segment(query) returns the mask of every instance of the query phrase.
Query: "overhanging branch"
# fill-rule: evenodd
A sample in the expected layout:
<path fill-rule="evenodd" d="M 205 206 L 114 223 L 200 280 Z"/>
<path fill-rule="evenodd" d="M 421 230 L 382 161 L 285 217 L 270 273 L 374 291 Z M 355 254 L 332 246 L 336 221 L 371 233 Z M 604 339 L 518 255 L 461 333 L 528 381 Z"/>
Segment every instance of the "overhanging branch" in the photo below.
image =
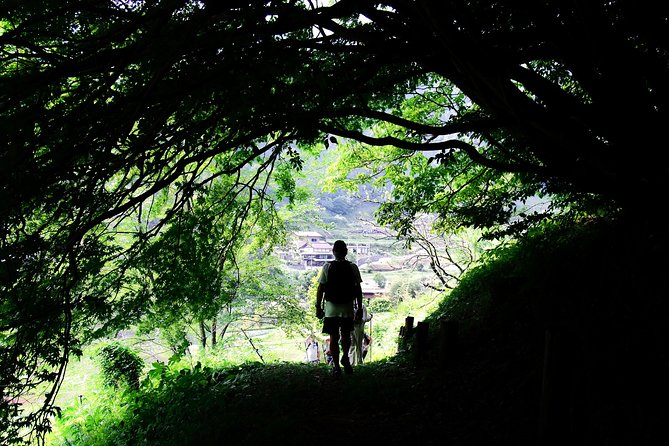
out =
<path fill-rule="evenodd" d="M 345 129 L 328 124 L 321 123 L 318 128 L 323 132 L 350 139 L 374 146 L 393 146 L 398 148 L 416 152 L 420 152 L 454 150 L 460 150 L 466 153 L 472 161 L 478 164 L 498 171 L 514 173 L 545 173 L 545 170 L 541 167 L 528 164 L 514 164 L 502 162 L 488 158 L 479 152 L 473 145 L 463 141 L 454 139 L 426 143 L 409 141 L 390 136 L 378 137 L 369 136 L 357 131 Z"/>

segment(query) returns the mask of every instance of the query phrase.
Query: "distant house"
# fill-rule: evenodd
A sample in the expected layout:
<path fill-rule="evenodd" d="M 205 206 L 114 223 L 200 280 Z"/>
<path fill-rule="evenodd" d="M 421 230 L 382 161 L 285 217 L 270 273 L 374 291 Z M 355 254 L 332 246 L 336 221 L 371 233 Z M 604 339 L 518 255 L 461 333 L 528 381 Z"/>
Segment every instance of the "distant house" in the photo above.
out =
<path fill-rule="evenodd" d="M 366 281 L 361 284 L 362 294 L 363 292 L 363 298 L 368 299 L 377 297 L 381 297 L 385 294 L 386 290 L 383 288 L 379 287 L 376 283 L 372 282 L 366 282 Z"/>
<path fill-rule="evenodd" d="M 318 267 L 334 259 L 332 252 L 332 245 L 325 240 L 325 236 L 317 232 L 310 231 L 306 232 L 294 232 L 297 239 L 297 248 L 301 259 L 301 263 L 305 266 L 311 266 Z"/>
<path fill-rule="evenodd" d="M 325 236 L 318 232 L 312 231 L 297 231 L 293 233 L 298 240 L 298 245 L 301 244 L 325 242 Z"/>
<path fill-rule="evenodd" d="M 320 243 L 311 243 L 300 248 L 300 252 L 304 266 L 321 266 L 329 261 L 334 260 L 334 257 L 332 253 L 332 245 L 326 242 Z"/>
<path fill-rule="evenodd" d="M 348 250 L 359 255 L 365 255 L 369 254 L 369 244 L 363 243 L 358 243 L 352 242 L 347 244 Z"/>
<path fill-rule="evenodd" d="M 332 252 L 332 244 L 328 242 L 323 234 L 315 231 L 296 231 L 294 234 L 295 246 L 299 260 L 299 264 L 305 267 L 319 267 L 329 261 L 334 260 Z M 365 255 L 369 254 L 369 245 L 365 243 L 357 243 L 353 242 L 347 244 L 349 252 L 359 255 Z M 289 258 L 286 254 L 284 258 Z"/>

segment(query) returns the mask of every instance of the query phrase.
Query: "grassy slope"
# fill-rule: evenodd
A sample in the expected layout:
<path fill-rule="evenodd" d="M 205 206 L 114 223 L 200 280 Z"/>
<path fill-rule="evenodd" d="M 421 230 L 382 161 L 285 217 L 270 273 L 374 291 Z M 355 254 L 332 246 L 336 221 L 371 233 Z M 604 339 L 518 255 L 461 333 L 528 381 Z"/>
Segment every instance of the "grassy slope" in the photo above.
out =
<path fill-rule="evenodd" d="M 430 317 L 430 327 L 436 327 L 439 316 L 460 322 L 460 355 L 441 365 L 436 355 L 437 337 L 430 337 L 431 352 L 419 368 L 401 361 L 368 364 L 339 380 L 333 380 L 325 368 L 292 363 L 261 367 L 249 366 L 219 374 L 198 373 L 167 380 L 167 386 L 144 395 L 121 425 L 110 422 L 105 443 L 79 441 L 75 444 L 244 444 L 311 444 L 334 439 L 383 444 L 518 445 L 538 444 L 545 331 L 548 327 L 568 340 L 559 364 L 554 398 L 562 412 L 550 418 L 559 421 L 554 444 L 661 444 L 650 438 L 664 434 L 663 424 L 667 414 L 661 396 L 666 389 L 667 363 L 666 306 L 666 264 L 659 241 L 636 237 L 635 231 L 604 227 L 584 228 L 576 233 L 556 231 L 529 244 L 519 244 L 489 267 L 472 272 L 456 293 Z"/>
<path fill-rule="evenodd" d="M 268 366 L 246 367 L 235 371 L 237 376 L 224 375 L 219 380 L 199 380 L 192 376 L 173 380 L 168 389 L 157 390 L 143 396 L 141 403 L 131 403 L 122 423 L 109 421 L 114 412 L 98 412 L 88 422 L 88 426 L 69 438 L 73 444 L 118 444 L 203 445 L 235 444 L 254 445 L 277 444 L 305 445 L 325 440 L 331 432 L 338 442 L 359 441 L 377 444 L 403 444 L 409 441 L 415 444 L 495 444 L 496 439 L 519 438 L 519 428 L 526 435 L 531 434 L 523 423 L 517 423 L 482 396 L 492 389 L 459 366 L 445 370 L 428 367 L 420 368 L 389 362 L 380 362 L 356 368 L 354 375 L 333 378 L 325 366 L 311 366 L 304 364 L 277 364 Z M 505 430 L 502 438 L 498 429 L 501 424 Z"/>

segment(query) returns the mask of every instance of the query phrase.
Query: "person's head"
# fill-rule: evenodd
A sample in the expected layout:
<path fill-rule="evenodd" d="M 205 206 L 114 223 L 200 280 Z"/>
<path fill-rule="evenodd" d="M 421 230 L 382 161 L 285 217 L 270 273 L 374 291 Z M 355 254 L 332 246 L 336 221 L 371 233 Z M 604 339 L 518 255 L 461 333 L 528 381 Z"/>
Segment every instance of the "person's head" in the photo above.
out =
<path fill-rule="evenodd" d="M 337 240 L 336 242 L 335 240 L 332 250 L 334 255 L 336 259 L 343 259 L 346 257 L 347 253 L 348 252 L 346 243 L 342 240 Z"/>

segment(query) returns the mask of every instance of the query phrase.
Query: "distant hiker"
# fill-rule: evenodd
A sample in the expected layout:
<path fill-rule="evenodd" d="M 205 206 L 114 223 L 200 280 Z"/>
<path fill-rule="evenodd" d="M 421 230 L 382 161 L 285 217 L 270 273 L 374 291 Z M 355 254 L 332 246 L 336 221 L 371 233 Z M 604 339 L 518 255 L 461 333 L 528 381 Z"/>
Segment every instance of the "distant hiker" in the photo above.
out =
<path fill-rule="evenodd" d="M 316 364 L 320 363 L 320 351 L 318 341 L 311 335 L 306 338 L 305 343 L 305 352 L 306 362 L 309 363 Z"/>
<path fill-rule="evenodd" d="M 354 318 L 362 319 L 362 295 L 361 284 L 362 280 L 357 266 L 345 259 L 347 252 L 347 247 L 344 241 L 338 239 L 334 244 L 332 250 L 335 260 L 327 263 L 322 267 L 318 281 L 316 308 L 316 314 L 319 319 L 323 319 L 323 333 L 330 335 L 330 348 L 333 359 L 333 374 L 341 375 L 340 362 L 346 373 L 350 375 L 353 371 L 348 355 L 351 344 L 351 334 Z M 339 359 L 339 342 L 340 338 L 343 354 Z M 354 313 L 354 299 L 357 304 L 358 311 Z"/>
<path fill-rule="evenodd" d="M 333 361 L 331 352 L 330 347 L 330 339 L 326 338 L 324 343 L 323 350 L 323 351 L 327 365 L 332 365 Z"/>
<path fill-rule="evenodd" d="M 365 323 L 371 321 L 372 315 L 368 313 L 366 306 L 364 304 L 361 306 L 362 310 L 361 317 L 356 319 L 354 322 L 353 330 L 351 334 L 352 338 L 352 343 L 350 357 L 351 362 L 354 366 L 362 363 L 364 358 L 363 353 L 363 338 L 365 326 Z M 359 307 L 356 307 L 356 313 Z"/>
<path fill-rule="evenodd" d="M 362 351 L 362 356 L 363 360 L 364 360 L 369 350 L 370 345 L 372 341 L 371 337 L 366 333 L 363 334 Z"/>

